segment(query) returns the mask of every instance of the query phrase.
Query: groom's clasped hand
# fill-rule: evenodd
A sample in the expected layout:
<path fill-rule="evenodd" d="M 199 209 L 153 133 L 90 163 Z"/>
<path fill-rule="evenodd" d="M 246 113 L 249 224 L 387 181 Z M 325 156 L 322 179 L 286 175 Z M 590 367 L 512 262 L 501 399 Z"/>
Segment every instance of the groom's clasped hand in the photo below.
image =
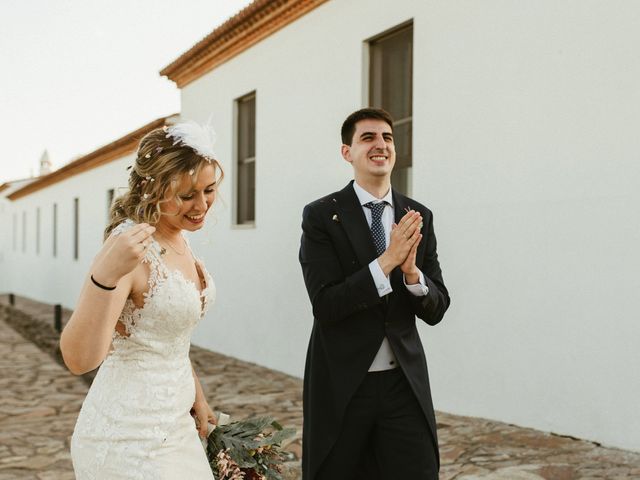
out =
<path fill-rule="evenodd" d="M 402 271 L 407 278 L 408 283 L 417 283 L 411 281 L 413 275 L 418 276 L 419 271 L 415 264 L 416 260 L 416 253 L 423 236 L 420 232 L 423 224 L 422 217 L 420 213 L 414 210 L 409 210 L 397 224 L 393 223 L 390 235 L 390 240 L 388 248 L 379 258 L 379 262 L 383 271 L 387 276 L 395 267 L 400 266 Z"/>

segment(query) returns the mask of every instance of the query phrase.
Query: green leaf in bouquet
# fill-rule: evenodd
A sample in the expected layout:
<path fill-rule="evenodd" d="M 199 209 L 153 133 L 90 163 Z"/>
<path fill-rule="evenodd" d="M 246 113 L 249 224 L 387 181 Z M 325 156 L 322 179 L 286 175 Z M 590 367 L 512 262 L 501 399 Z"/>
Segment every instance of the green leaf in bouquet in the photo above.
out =
<path fill-rule="evenodd" d="M 295 435 L 296 430 L 292 428 L 284 428 L 271 417 L 253 417 L 248 419 L 216 427 L 208 437 L 207 446 L 207 456 L 214 472 L 217 472 L 217 462 L 216 457 L 220 451 L 226 451 L 227 455 L 241 468 L 251 470 L 257 473 L 266 475 L 269 480 L 282 480 L 277 468 L 282 464 L 284 457 L 279 448 L 283 441 Z"/>
<path fill-rule="evenodd" d="M 275 432 L 269 437 L 270 443 L 281 446 L 283 441 L 295 435 L 296 431 L 294 428 L 284 428 Z"/>

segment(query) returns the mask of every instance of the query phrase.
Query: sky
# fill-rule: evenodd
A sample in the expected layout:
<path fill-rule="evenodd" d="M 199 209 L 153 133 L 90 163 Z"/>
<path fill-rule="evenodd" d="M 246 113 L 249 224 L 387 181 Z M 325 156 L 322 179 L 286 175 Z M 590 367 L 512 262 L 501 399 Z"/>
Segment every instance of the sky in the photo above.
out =
<path fill-rule="evenodd" d="M 174 83 L 159 75 L 159 71 L 189 49 L 223 22 L 249 4 L 251 0 L 66 0 L 0 0 L 0 183 L 38 174 L 40 157 L 46 148 L 54 169 L 111 142 L 157 118 L 180 112 L 180 93 Z"/>

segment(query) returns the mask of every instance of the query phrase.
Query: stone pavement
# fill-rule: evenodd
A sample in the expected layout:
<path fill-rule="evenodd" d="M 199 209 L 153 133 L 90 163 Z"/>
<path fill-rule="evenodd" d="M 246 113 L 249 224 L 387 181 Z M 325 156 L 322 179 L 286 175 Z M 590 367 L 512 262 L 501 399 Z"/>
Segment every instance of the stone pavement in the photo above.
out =
<path fill-rule="evenodd" d="M 18 334 L 0 318 L 0 409 L 0 480 L 18 479 L 59 480 L 74 480 L 69 454 L 69 439 L 80 407 L 87 391 L 87 385 L 83 380 L 68 373 L 32 343 Z"/>
<path fill-rule="evenodd" d="M 68 451 L 70 437 L 77 414 L 88 387 L 86 381 L 69 373 L 48 354 L 35 346 L 31 339 L 37 331 L 46 331 L 52 320 L 52 307 L 18 297 L 15 309 L 6 306 L 6 296 L 0 296 L 0 452 L 0 480 L 18 479 L 33 480 L 70 480 L 74 478 Z M 640 454 L 602 447 L 589 442 L 567 438 L 493 421 L 459 416 L 437 412 L 442 462 L 441 480 L 620 480 L 640 479 Z M 225 411 L 237 419 L 253 414 L 271 414 L 284 425 L 296 427 L 298 435 L 285 449 L 298 457 L 300 452 L 301 416 L 301 380 L 287 375 L 199 348 L 193 347 L 192 360 L 214 409 Z M 299 462 L 293 461 L 288 478 L 299 478 Z M 52 341 L 41 338 L 34 340 L 45 350 L 51 347 Z M 36 317 L 30 326 L 23 325 L 28 317 Z M 23 331 L 29 341 L 13 329 Z"/>

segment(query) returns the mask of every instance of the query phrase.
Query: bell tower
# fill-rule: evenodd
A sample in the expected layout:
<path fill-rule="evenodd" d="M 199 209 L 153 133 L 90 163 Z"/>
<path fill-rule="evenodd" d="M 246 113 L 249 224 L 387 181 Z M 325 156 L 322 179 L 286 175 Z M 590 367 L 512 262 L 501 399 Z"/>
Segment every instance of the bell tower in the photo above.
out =
<path fill-rule="evenodd" d="M 45 149 L 40 159 L 39 164 L 39 176 L 43 176 L 48 174 L 51 173 L 52 169 L 52 164 L 49 158 L 49 155 L 47 150 Z"/>

